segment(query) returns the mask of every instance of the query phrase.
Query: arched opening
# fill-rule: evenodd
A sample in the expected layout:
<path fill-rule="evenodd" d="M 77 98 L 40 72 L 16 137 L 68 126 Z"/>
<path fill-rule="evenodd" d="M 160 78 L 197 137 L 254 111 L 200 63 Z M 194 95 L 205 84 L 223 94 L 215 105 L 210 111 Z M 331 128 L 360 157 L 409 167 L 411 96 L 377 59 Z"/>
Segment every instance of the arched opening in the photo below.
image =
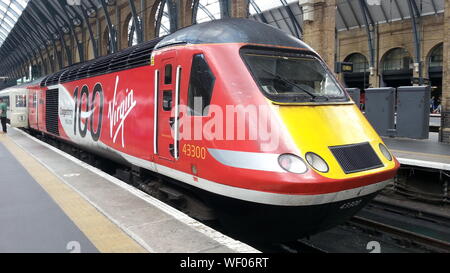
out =
<path fill-rule="evenodd" d="M 346 87 L 351 88 L 358 88 L 362 91 L 369 87 L 369 74 L 370 76 L 369 68 L 369 64 L 367 58 L 362 54 L 358 53 L 354 53 L 345 58 L 345 62 L 353 63 L 353 73 L 344 73 L 344 80 Z"/>
<path fill-rule="evenodd" d="M 382 69 L 382 86 L 391 87 L 396 88 L 402 86 L 409 86 L 412 84 L 413 70 L 413 61 L 410 55 L 406 49 L 402 48 L 396 48 L 387 52 L 382 59 L 381 67 Z"/>
<path fill-rule="evenodd" d="M 429 55 L 428 60 L 428 76 L 430 80 L 430 84 L 432 87 L 432 92 L 431 96 L 435 98 L 433 110 L 436 110 L 441 102 L 442 93 L 443 75 L 443 42 L 432 49 Z"/>

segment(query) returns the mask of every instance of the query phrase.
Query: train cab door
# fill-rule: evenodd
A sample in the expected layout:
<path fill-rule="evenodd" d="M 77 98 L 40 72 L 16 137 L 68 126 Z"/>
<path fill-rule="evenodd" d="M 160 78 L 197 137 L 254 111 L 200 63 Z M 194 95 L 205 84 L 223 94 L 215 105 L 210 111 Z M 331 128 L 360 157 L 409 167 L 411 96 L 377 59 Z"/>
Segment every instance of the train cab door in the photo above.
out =
<path fill-rule="evenodd" d="M 36 117 L 37 122 L 37 126 L 38 130 L 44 132 L 46 131 L 45 116 L 45 96 L 46 92 L 41 90 L 37 92 L 37 119 Z"/>
<path fill-rule="evenodd" d="M 29 126 L 32 128 L 37 129 L 38 119 L 37 121 L 38 116 L 37 109 L 37 91 L 35 90 L 30 90 L 28 94 L 28 108 Z"/>
<path fill-rule="evenodd" d="M 22 128 L 28 127 L 28 119 L 27 96 L 27 92 L 22 90 L 18 90 L 16 91 L 12 91 L 10 94 L 10 123 L 11 127 Z"/>
<path fill-rule="evenodd" d="M 159 84 L 155 88 L 155 101 L 158 102 L 155 109 L 155 124 L 156 130 L 154 147 L 156 147 L 155 152 L 159 157 L 159 158 L 171 161 L 175 161 L 178 157 L 179 151 L 178 129 L 179 101 L 181 73 L 181 66 L 177 65 L 176 58 L 176 51 L 169 51 L 160 56 L 160 61 L 155 73 L 157 78 L 155 82 Z"/>

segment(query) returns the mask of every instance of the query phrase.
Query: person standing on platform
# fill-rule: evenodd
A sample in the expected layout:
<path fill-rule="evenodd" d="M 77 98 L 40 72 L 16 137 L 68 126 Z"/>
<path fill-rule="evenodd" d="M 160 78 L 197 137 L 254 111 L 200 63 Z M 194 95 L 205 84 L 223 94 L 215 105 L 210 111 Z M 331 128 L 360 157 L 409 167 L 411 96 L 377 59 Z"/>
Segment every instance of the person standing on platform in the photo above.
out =
<path fill-rule="evenodd" d="M 7 106 L 4 102 L 2 98 L 0 98 L 0 116 L 2 128 L 3 130 L 3 134 L 6 134 L 7 132 L 7 125 L 6 127 L 7 119 Z"/>

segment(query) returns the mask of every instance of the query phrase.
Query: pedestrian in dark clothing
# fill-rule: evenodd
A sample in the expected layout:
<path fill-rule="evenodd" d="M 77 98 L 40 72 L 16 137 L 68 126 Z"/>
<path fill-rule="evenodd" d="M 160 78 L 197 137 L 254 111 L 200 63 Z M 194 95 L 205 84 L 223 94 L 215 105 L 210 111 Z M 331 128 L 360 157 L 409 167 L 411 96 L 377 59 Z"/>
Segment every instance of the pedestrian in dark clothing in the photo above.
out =
<path fill-rule="evenodd" d="M 0 115 L 1 123 L 3 131 L 3 133 L 7 134 L 7 125 L 6 127 L 7 119 L 7 107 L 6 103 L 3 102 L 3 99 L 0 98 Z"/>

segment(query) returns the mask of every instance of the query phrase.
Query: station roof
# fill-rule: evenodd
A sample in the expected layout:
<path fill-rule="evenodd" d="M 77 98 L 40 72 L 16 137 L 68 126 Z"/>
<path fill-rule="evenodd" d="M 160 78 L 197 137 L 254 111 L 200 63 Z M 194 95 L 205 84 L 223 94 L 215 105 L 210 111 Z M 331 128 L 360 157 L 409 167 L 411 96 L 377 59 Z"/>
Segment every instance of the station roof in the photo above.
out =
<path fill-rule="evenodd" d="M 369 17 L 376 24 L 388 23 L 401 20 L 410 19 L 411 15 L 408 4 L 408 0 L 366 0 L 367 5 L 369 12 Z M 337 9 L 337 31 L 348 30 L 354 28 L 359 28 L 365 26 L 365 24 L 359 0 L 338 0 Z M 417 6 L 421 16 L 431 15 L 445 12 L 444 11 L 445 0 L 415 0 Z"/>
<path fill-rule="evenodd" d="M 27 5 L 29 0 L 0 0 L 0 46 L 2 45 L 17 22 L 20 16 Z"/>
<path fill-rule="evenodd" d="M 56 43 L 66 43 L 62 37 L 72 36 L 73 40 L 78 41 L 73 32 L 91 18 L 96 18 L 98 12 L 103 13 L 107 5 L 111 6 L 110 0 L 0 0 L 0 76 L 11 74 L 11 70 L 23 70 L 16 74 L 28 74 L 21 65 L 39 57 L 43 49 L 49 53 L 54 54 Z M 367 16 L 371 25 L 387 23 L 411 18 L 410 3 L 414 3 L 415 13 L 423 16 L 443 13 L 445 0 L 337 0 L 336 15 L 336 27 L 338 31 L 365 27 Z M 299 0 L 249 0 L 249 18 L 278 28 L 293 36 L 301 39 L 303 30 L 304 10 L 299 4 Z M 193 0 L 193 10 L 196 23 L 219 19 L 222 19 L 225 0 Z M 170 26 L 171 22 L 167 3 L 174 0 L 164 0 L 159 3 L 165 3 L 156 24 L 159 28 L 159 35 L 162 36 L 170 33 L 174 28 Z M 66 54 L 70 60 L 70 53 L 63 49 L 59 54 Z M 129 1 L 129 3 L 139 3 L 139 1 Z M 80 51 L 81 45 L 77 45 Z"/>

